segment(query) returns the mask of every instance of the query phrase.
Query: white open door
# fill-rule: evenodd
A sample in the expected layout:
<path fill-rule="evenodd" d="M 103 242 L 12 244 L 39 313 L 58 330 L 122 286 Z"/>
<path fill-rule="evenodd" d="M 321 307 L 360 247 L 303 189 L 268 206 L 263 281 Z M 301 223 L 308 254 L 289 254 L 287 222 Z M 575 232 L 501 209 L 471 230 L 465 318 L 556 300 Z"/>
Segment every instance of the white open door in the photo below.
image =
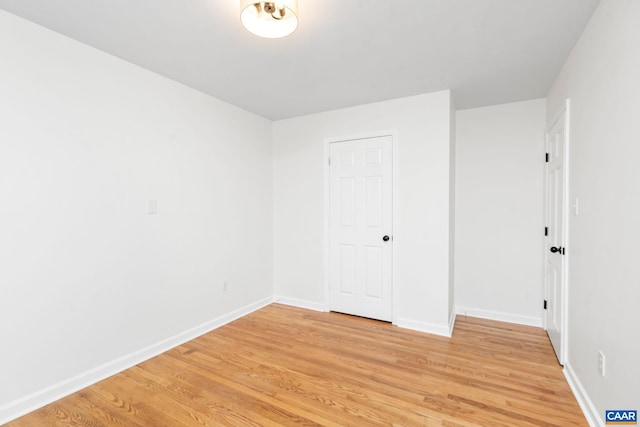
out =
<path fill-rule="evenodd" d="M 566 231 L 565 206 L 566 190 L 566 167 L 565 163 L 567 138 L 567 112 L 566 108 L 547 132 L 546 139 L 547 151 L 545 181 L 545 202 L 546 218 L 544 258 L 545 262 L 545 280 L 544 323 L 547 332 L 559 362 L 563 365 L 565 360 L 566 322 L 566 300 L 567 296 L 565 271 L 566 263 L 565 235 Z"/>
<path fill-rule="evenodd" d="M 330 143 L 329 212 L 329 306 L 330 310 L 387 321 L 392 321 L 392 136 L 386 136 Z"/>

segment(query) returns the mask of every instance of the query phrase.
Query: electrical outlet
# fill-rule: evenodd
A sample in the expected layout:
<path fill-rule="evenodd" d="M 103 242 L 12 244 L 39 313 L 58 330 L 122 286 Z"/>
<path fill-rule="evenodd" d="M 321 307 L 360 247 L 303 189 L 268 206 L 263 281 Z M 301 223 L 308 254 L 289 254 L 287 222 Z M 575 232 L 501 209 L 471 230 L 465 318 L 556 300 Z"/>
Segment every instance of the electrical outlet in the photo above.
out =
<path fill-rule="evenodd" d="M 605 367 L 605 356 L 603 352 L 601 351 L 598 352 L 599 360 L 599 371 L 601 376 L 604 377 L 605 377 L 606 368 Z"/>

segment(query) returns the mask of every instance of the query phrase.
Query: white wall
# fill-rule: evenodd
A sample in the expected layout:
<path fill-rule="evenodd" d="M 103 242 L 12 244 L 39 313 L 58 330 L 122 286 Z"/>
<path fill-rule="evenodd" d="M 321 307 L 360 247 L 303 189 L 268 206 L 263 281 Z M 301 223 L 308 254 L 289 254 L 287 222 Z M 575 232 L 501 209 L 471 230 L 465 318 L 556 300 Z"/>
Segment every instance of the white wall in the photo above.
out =
<path fill-rule="evenodd" d="M 275 258 L 274 271 L 276 295 L 322 307 L 325 303 L 325 266 L 324 262 L 325 234 L 325 142 L 326 138 L 345 137 L 378 131 L 396 130 L 395 184 L 397 205 L 394 214 L 394 255 L 395 259 L 394 286 L 398 286 L 397 321 L 399 325 L 437 332 L 447 333 L 449 317 L 449 249 L 450 111 L 450 91 L 435 93 L 399 99 L 274 122 L 274 224 Z"/>
<path fill-rule="evenodd" d="M 569 339 L 567 373 L 580 391 L 594 418 L 603 419 L 605 409 L 640 409 L 640 365 L 637 360 L 640 353 L 640 269 L 638 245 L 640 241 L 640 79 L 640 3 L 636 0 L 602 0 L 548 95 L 548 118 L 549 124 L 561 109 L 567 97 L 571 100 L 570 127 L 570 177 L 569 200 L 579 199 L 579 215 L 571 214 L 569 218 L 569 241 L 567 245 L 569 261 Z M 606 378 L 598 374 L 598 350 L 604 351 L 607 363 Z"/>
<path fill-rule="evenodd" d="M 455 255 L 456 225 L 456 141 L 457 137 L 456 132 L 456 107 L 451 96 L 450 110 L 449 145 L 449 232 L 449 305 L 448 309 L 451 323 L 455 321 L 455 267 L 456 259 Z"/>
<path fill-rule="evenodd" d="M 458 312 L 476 316 L 541 326 L 542 322 L 542 295 L 543 189 L 545 110 L 545 99 L 457 111 L 456 181 L 456 304 Z"/>
<path fill-rule="evenodd" d="M 0 421 L 14 413 L 17 405 L 37 403 L 39 392 L 192 328 L 272 296 L 272 163 L 270 122 L 11 15 L 0 11 L 0 349 Z M 147 199 L 158 200 L 158 215 L 146 215 Z M 222 293 L 222 280 L 229 280 L 229 292 Z"/>

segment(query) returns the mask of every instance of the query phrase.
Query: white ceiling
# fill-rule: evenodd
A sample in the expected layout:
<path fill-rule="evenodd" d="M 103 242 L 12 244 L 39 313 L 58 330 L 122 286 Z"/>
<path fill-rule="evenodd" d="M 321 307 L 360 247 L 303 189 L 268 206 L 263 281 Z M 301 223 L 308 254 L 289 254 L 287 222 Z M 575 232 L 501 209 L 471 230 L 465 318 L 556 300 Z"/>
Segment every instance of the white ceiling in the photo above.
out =
<path fill-rule="evenodd" d="M 0 0 L 0 8 L 240 107 L 274 120 L 445 89 L 452 89 L 456 108 L 462 109 L 544 97 L 595 8 L 600 0 L 299 0 L 299 27 L 292 36 L 275 40 L 261 39 L 245 31 L 239 22 L 239 0 Z"/>

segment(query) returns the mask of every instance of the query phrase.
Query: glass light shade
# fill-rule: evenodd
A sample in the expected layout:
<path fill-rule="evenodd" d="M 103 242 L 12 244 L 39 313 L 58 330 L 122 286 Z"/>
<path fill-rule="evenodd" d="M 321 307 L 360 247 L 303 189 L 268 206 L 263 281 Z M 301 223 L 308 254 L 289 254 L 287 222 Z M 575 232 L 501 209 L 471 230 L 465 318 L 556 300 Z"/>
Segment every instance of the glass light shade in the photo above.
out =
<path fill-rule="evenodd" d="M 282 0 L 270 2 L 251 0 L 241 0 L 241 21 L 244 27 L 250 32 L 258 36 L 268 38 L 279 38 L 284 37 L 292 33 L 297 28 L 298 22 L 298 4 L 297 0 Z M 275 12 L 271 13 L 264 9 L 269 5 L 275 6 Z"/>

